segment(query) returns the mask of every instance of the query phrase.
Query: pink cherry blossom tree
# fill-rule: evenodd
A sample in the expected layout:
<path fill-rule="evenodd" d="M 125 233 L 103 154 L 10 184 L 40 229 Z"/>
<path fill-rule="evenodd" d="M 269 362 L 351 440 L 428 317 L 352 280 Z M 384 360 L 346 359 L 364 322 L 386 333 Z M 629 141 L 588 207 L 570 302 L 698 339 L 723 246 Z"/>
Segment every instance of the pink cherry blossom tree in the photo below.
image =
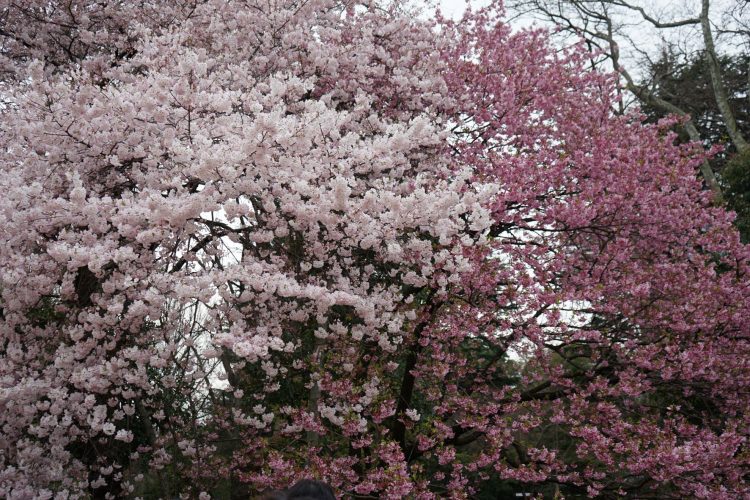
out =
<path fill-rule="evenodd" d="M 512 32 L 496 3 L 457 22 L 421 17 L 405 3 L 319 0 L 160 2 L 45 1 L 2 3 L 2 118 L 0 184 L 0 495 L 10 498 L 65 498 L 134 496 L 243 498 L 308 476 L 326 480 L 345 498 L 464 498 L 526 490 L 559 496 L 740 498 L 749 494 L 750 375 L 748 250 L 740 244 L 729 213 L 713 205 L 695 176 L 703 157 L 700 148 L 676 146 L 667 123 L 647 127 L 638 115 L 614 115 L 615 77 L 587 71 L 583 49 L 554 50 L 543 31 Z"/>

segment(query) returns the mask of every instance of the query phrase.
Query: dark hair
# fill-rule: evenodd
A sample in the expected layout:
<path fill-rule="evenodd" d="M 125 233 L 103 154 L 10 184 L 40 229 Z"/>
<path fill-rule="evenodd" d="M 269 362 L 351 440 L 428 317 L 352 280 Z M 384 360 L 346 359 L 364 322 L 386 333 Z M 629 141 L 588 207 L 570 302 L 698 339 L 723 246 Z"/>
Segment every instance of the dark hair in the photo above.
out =
<path fill-rule="evenodd" d="M 262 498 L 265 500 L 337 500 L 331 487 L 322 481 L 304 479 L 299 481 L 286 490 L 273 492 L 267 494 Z"/>

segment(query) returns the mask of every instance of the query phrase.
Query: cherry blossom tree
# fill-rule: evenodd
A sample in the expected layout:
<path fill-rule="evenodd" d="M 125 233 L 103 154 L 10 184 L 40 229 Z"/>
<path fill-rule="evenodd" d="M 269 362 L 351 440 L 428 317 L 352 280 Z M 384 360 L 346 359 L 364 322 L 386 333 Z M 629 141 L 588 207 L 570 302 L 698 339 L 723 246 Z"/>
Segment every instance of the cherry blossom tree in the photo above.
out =
<path fill-rule="evenodd" d="M 365 498 L 468 498 L 521 488 L 551 495 L 738 498 L 748 494 L 750 384 L 748 254 L 731 225 L 732 216 L 712 203 L 695 175 L 705 156 L 699 146 L 676 145 L 669 121 L 644 126 L 641 115 L 615 115 L 616 78 L 587 71 L 584 49 L 553 50 L 544 31 L 513 32 L 503 21 L 500 4 L 465 16 L 460 22 L 425 18 L 403 3 L 318 0 L 165 2 L 45 1 L 2 4 L 3 117 L 0 177 L 0 493 L 7 498 L 64 498 L 133 496 L 242 498 L 310 476 L 328 481 L 341 496 Z"/>

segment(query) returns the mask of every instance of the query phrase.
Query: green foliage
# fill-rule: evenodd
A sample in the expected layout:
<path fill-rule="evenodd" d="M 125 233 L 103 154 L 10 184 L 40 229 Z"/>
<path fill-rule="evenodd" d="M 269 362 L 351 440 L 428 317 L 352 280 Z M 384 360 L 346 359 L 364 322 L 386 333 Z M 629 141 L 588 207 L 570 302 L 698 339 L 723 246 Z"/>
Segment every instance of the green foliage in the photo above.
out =
<path fill-rule="evenodd" d="M 57 301 L 52 297 L 43 297 L 35 307 L 29 310 L 28 315 L 29 318 L 35 326 L 44 328 L 51 323 L 59 323 L 65 319 L 65 314 L 61 313 L 56 310 Z"/>
<path fill-rule="evenodd" d="M 738 153 L 730 141 L 722 116 L 716 104 L 710 76 L 703 53 L 698 53 L 686 59 L 682 59 L 673 51 L 666 49 L 659 60 L 651 65 L 648 79 L 656 95 L 677 106 L 690 115 L 706 146 L 720 145 L 726 148 L 710 160 L 712 168 L 720 175 L 728 207 L 737 213 L 735 224 L 741 234 L 743 242 L 750 242 L 750 152 Z M 750 56 L 746 54 L 719 57 L 723 80 L 728 94 L 729 104 L 740 131 L 746 138 L 750 136 L 750 106 L 748 76 L 750 65 Z M 649 119 L 655 121 L 665 116 L 661 110 L 645 105 L 643 109 Z M 689 138 L 683 129 L 678 131 L 681 142 L 688 142 Z"/>
<path fill-rule="evenodd" d="M 720 112 L 716 104 L 710 75 L 705 63 L 705 54 L 697 53 L 686 60 L 682 60 L 669 50 L 665 50 L 660 59 L 651 65 L 648 78 L 653 89 L 657 96 L 675 105 L 690 115 L 706 145 L 722 144 L 727 148 L 724 153 L 719 154 L 712 162 L 715 169 L 721 171 L 724 164 L 734 152 Z M 724 84 L 727 90 L 730 106 L 740 130 L 746 135 L 750 132 L 750 102 L 747 98 L 748 83 L 747 74 L 750 57 L 744 54 L 733 56 L 723 56 L 719 58 Z M 664 116 L 664 112 L 644 104 L 643 111 L 654 121 Z M 680 131 L 680 138 L 686 143 L 689 139 L 684 132 Z"/>
<path fill-rule="evenodd" d="M 727 162 L 723 172 L 723 177 L 726 184 L 726 198 L 728 207 L 735 211 L 737 215 L 735 223 L 741 234 L 742 240 L 746 243 L 750 241 L 750 151 L 736 154 Z"/>

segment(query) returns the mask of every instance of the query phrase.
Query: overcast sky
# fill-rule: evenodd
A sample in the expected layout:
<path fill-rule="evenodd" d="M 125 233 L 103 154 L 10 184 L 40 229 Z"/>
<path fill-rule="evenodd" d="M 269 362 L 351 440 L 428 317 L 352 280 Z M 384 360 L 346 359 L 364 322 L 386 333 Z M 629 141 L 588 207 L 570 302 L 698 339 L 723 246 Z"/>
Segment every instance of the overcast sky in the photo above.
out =
<path fill-rule="evenodd" d="M 674 44 L 680 48 L 681 53 L 692 54 L 703 49 L 703 38 L 699 26 L 693 25 L 672 29 L 657 29 L 645 22 L 637 12 L 618 8 L 615 19 L 621 30 L 618 40 L 621 54 L 621 63 L 637 79 L 647 57 L 656 60 L 667 42 Z M 629 0 L 630 4 L 643 8 L 650 16 L 663 22 L 694 18 L 701 12 L 701 0 Z M 726 14 L 731 6 L 739 5 L 743 0 L 712 0 L 710 10 L 716 36 L 718 25 L 724 25 L 730 29 L 736 29 L 727 22 L 734 24 Z M 748 50 L 748 41 L 744 38 L 736 36 L 716 39 L 718 51 L 725 53 L 735 53 Z M 445 15 L 457 19 L 465 11 L 466 0 L 436 0 Z M 513 18 L 511 25 L 515 28 L 522 28 L 530 25 L 536 21 L 531 17 Z M 490 0 L 471 0 L 472 6 L 482 6 L 488 4 Z M 743 24 L 750 25 L 750 20 L 744 18 L 750 14 L 750 7 L 743 14 Z"/>
<path fill-rule="evenodd" d="M 465 9 L 466 2 L 463 0 L 440 0 L 440 5 L 444 15 L 449 16 L 453 18 L 458 18 L 462 14 Z"/>

